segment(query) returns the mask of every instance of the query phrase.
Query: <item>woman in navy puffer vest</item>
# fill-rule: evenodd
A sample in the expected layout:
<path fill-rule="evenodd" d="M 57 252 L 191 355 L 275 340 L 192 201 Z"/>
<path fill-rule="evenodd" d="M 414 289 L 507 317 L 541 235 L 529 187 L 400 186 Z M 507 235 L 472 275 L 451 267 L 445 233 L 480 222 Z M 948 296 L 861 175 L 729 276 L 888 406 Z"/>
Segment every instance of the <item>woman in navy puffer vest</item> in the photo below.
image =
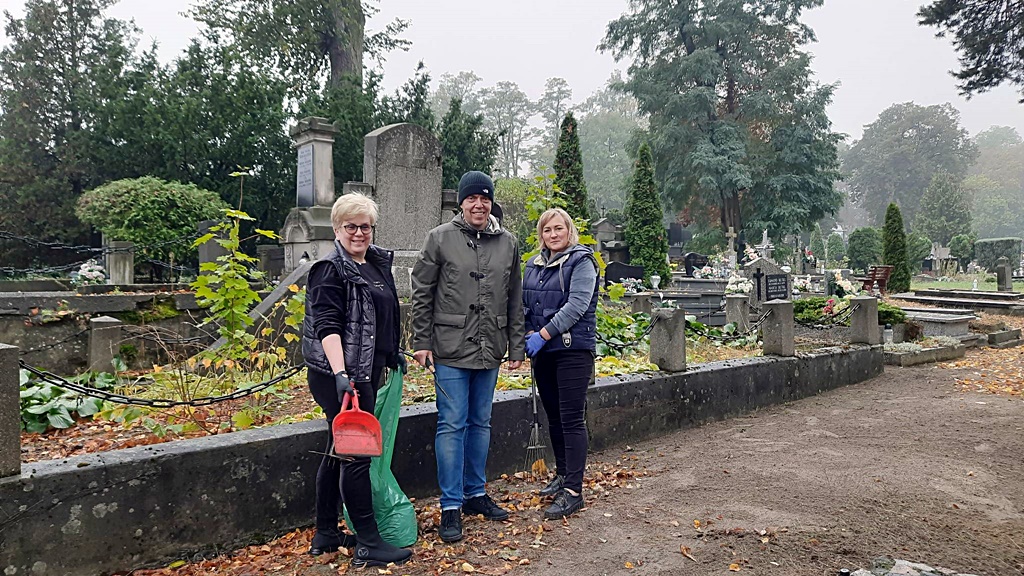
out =
<path fill-rule="evenodd" d="M 598 266 L 592 250 L 579 244 L 579 232 L 565 210 L 555 208 L 545 211 L 538 220 L 537 234 L 541 245 L 541 253 L 526 264 L 523 292 L 527 334 L 527 354 L 531 357 L 534 376 L 548 419 L 551 439 L 556 458 L 557 475 L 540 493 L 556 497 L 544 514 L 546 519 L 556 519 L 571 515 L 583 508 L 582 483 L 588 445 L 585 418 L 586 391 L 594 370 L 596 335 L 596 309 L 598 294 Z"/>

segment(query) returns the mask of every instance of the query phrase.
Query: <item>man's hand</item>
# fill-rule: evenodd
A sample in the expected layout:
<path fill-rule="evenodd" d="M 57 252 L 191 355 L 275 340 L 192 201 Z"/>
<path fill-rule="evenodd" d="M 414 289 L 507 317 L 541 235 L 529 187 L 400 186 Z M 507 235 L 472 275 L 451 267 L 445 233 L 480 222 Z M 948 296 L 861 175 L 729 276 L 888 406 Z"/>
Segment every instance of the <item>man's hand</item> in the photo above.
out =
<path fill-rule="evenodd" d="M 432 351 L 428 350 L 418 350 L 413 353 L 414 360 L 421 366 L 433 373 L 435 371 L 434 366 Z"/>
<path fill-rule="evenodd" d="M 515 370 L 519 369 L 522 365 L 524 361 L 516 360 L 510 360 L 508 363 L 508 369 L 511 370 Z"/>

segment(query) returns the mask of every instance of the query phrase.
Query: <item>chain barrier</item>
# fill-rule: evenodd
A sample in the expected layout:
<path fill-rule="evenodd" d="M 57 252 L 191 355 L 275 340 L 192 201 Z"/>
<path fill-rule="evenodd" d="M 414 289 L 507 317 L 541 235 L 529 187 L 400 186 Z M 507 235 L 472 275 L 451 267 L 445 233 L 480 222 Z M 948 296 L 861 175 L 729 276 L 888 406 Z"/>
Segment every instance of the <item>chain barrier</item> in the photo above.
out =
<path fill-rule="evenodd" d="M 726 307 L 725 301 L 722 301 L 720 304 L 718 309 L 714 310 L 698 315 L 694 315 L 697 320 L 710 318 L 714 315 L 724 311 Z"/>
<path fill-rule="evenodd" d="M 108 254 L 129 253 L 137 253 L 146 250 L 184 242 L 191 244 L 200 235 L 192 234 L 168 240 L 146 244 L 134 245 L 128 248 L 113 248 L 109 246 L 95 247 L 80 245 L 73 245 L 60 242 L 51 242 L 29 237 L 16 235 L 9 232 L 0 231 L 0 240 L 10 240 L 22 242 L 36 248 L 43 248 L 53 250 L 63 250 L 80 253 L 91 254 L 90 258 L 69 264 L 46 267 L 26 268 L 0 267 L 0 275 L 13 276 L 28 274 L 49 274 L 67 271 L 76 268 L 89 261 Z M 171 264 L 148 258 L 145 262 L 182 272 L 197 273 L 195 269 Z"/>
<path fill-rule="evenodd" d="M 172 271 L 183 273 L 197 274 L 199 272 L 194 268 L 177 265 L 150 258 L 143 261 L 146 263 L 168 269 Z"/>
<path fill-rule="evenodd" d="M 136 398 L 77 384 L 47 371 L 36 368 L 20 360 L 20 366 L 40 379 L 54 386 L 72 391 L 82 395 L 120 404 L 158 408 L 171 408 L 183 406 L 201 407 L 227 401 L 240 399 L 253 395 L 292 377 L 301 371 L 305 367 L 304 363 L 289 368 L 273 378 L 250 387 L 219 396 L 200 397 L 189 400 L 157 399 Z"/>
<path fill-rule="evenodd" d="M 707 339 L 726 343 L 747 338 L 756 334 L 772 313 L 772 310 L 767 310 L 745 331 L 741 333 L 723 335 L 722 336 L 711 334 L 709 329 L 705 327 L 701 330 L 692 327 L 691 323 L 687 321 L 687 327 L 697 334 Z"/>
<path fill-rule="evenodd" d="M 817 322 L 805 322 L 795 321 L 796 325 L 809 329 L 823 331 L 830 330 L 837 327 L 846 327 L 854 312 L 859 309 L 859 304 L 838 312 L 826 318 L 824 318 Z"/>
<path fill-rule="evenodd" d="M 610 341 L 599 333 L 595 332 L 596 339 L 615 351 L 621 352 L 629 348 L 637 346 L 642 343 L 643 340 L 649 336 L 658 320 L 658 316 L 652 316 L 651 320 L 647 327 L 643 330 L 638 338 L 634 341 L 621 344 L 616 344 Z"/>
<path fill-rule="evenodd" d="M 83 335 L 88 333 L 91 329 L 85 328 L 76 333 L 57 341 L 33 348 L 26 349 L 19 352 L 19 356 L 26 356 L 26 355 L 54 348 L 60 345 L 76 340 Z"/>
<path fill-rule="evenodd" d="M 51 274 L 57 272 L 65 272 L 79 267 L 92 259 L 88 259 L 64 265 L 40 268 L 25 268 L 21 269 L 10 267 L 0 267 L 0 275 L 11 276 L 18 276 L 28 274 Z"/>
<path fill-rule="evenodd" d="M 207 336 L 199 336 L 185 337 L 175 334 L 171 337 L 162 337 L 156 329 L 148 329 L 142 326 L 124 325 L 123 330 L 131 337 L 159 344 L 174 345 L 190 344 L 208 340 Z"/>

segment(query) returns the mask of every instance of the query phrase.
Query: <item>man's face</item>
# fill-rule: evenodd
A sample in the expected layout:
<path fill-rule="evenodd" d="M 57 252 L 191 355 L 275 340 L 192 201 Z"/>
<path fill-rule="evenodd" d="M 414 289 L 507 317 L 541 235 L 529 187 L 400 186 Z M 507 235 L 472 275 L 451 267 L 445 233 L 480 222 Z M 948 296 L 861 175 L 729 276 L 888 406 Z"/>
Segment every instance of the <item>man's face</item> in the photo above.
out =
<path fill-rule="evenodd" d="M 480 194 L 474 194 L 465 198 L 461 204 L 462 209 L 465 221 L 471 226 L 481 230 L 485 228 L 488 222 L 492 206 L 492 202 L 487 196 Z"/>

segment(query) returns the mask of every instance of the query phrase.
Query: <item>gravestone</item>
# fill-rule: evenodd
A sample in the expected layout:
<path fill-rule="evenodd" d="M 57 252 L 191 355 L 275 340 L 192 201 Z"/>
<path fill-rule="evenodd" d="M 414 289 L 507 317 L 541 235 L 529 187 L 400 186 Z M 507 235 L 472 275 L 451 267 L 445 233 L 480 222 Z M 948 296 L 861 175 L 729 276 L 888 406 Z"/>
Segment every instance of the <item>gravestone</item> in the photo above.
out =
<path fill-rule="evenodd" d="M 760 309 L 765 302 L 772 300 L 787 300 L 791 298 L 792 283 L 790 275 L 775 263 L 765 258 L 758 258 L 744 265 L 742 274 L 754 284 L 750 296 L 750 305 Z"/>
<path fill-rule="evenodd" d="M 286 218 L 280 234 L 283 250 L 283 274 L 288 274 L 304 261 L 313 261 L 333 251 L 335 237 L 330 217 L 331 209 L 335 200 L 335 190 L 332 152 L 334 137 L 339 130 L 325 118 L 309 117 L 301 120 L 290 131 L 300 164 L 296 184 L 296 207 L 291 210 Z"/>
<path fill-rule="evenodd" d="M 622 279 L 627 278 L 644 279 L 644 268 L 641 266 L 633 266 L 617 262 L 612 262 L 607 264 L 605 271 L 605 287 L 610 283 L 621 283 Z"/>
<path fill-rule="evenodd" d="M 265 275 L 267 280 L 274 281 L 281 277 L 284 267 L 284 247 L 262 244 L 257 246 L 257 253 L 259 261 L 259 268 Z"/>
<path fill-rule="evenodd" d="M 441 145 L 438 139 L 426 129 L 414 124 L 402 123 L 383 127 L 366 135 L 364 142 L 363 180 L 371 187 L 380 211 L 374 242 L 383 247 L 395 251 L 395 267 L 411 267 L 429 231 L 442 222 L 442 186 Z"/>
<path fill-rule="evenodd" d="M 1012 271 L 1008 260 L 1005 256 L 1001 256 L 997 261 L 996 271 L 998 291 L 1003 292 L 1013 292 L 1012 279 Z"/>
<path fill-rule="evenodd" d="M 686 273 L 687 276 L 692 277 L 694 269 L 700 269 L 709 264 L 709 257 L 704 255 L 692 252 L 688 252 L 683 256 Z"/>
<path fill-rule="evenodd" d="M 685 240 L 684 239 L 683 228 L 681 224 L 677 222 L 674 222 L 670 224 L 668 231 L 668 238 L 669 246 L 679 246 L 683 244 Z"/>

